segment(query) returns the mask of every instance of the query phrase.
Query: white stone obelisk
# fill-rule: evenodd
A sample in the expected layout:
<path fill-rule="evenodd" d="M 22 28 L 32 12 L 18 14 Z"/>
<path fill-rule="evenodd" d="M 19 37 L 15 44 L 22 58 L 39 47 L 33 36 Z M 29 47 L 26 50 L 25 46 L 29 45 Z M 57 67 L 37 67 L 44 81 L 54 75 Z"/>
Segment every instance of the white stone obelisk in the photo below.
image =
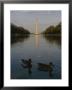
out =
<path fill-rule="evenodd" d="M 39 26 L 38 18 L 36 18 L 36 26 L 35 33 L 36 35 L 39 34 L 39 28 L 38 24 Z"/>

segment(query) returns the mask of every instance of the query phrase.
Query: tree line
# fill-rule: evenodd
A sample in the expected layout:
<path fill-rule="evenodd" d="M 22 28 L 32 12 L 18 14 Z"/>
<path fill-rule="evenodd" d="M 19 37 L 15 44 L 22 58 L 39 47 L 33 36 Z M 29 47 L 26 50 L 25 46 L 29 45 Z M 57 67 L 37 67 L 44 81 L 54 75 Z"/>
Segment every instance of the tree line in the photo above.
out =
<path fill-rule="evenodd" d="M 11 36 L 17 36 L 21 35 L 22 36 L 28 34 L 30 34 L 30 32 L 26 29 L 22 27 L 17 26 L 13 24 L 11 24 Z M 41 33 L 44 34 L 61 34 L 61 21 L 58 25 L 54 26 L 53 25 L 48 27 L 44 30 L 45 31 Z"/>
<path fill-rule="evenodd" d="M 22 27 L 19 27 L 13 24 L 11 24 L 11 35 L 14 36 L 18 36 L 28 34 L 30 34 L 30 32 Z"/>
<path fill-rule="evenodd" d="M 13 24 L 11 24 L 11 44 L 18 42 L 24 41 L 25 39 L 29 38 L 30 34 L 30 32 L 22 27 L 19 27 Z"/>
<path fill-rule="evenodd" d="M 46 29 L 43 33 L 44 34 L 61 34 L 61 23 L 59 23 L 59 24 L 55 26 L 51 26 L 47 28 Z"/>

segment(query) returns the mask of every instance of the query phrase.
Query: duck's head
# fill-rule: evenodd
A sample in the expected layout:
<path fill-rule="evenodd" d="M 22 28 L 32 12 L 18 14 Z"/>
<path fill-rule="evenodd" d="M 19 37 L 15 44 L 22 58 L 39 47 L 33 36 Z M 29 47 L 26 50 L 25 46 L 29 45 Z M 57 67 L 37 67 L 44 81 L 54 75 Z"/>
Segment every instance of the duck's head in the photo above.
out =
<path fill-rule="evenodd" d="M 50 61 L 49 65 L 53 66 L 55 65 L 51 62 Z"/>
<path fill-rule="evenodd" d="M 31 58 L 29 58 L 29 62 L 32 62 Z"/>

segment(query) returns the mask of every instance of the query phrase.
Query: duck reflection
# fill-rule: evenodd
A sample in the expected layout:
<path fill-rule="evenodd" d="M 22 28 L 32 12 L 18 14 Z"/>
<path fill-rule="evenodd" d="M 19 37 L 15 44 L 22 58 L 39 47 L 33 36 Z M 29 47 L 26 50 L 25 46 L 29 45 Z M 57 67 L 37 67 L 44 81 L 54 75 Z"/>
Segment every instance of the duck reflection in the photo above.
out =
<path fill-rule="evenodd" d="M 21 59 L 23 60 L 21 60 L 22 62 L 21 66 L 24 68 L 27 68 L 28 70 L 29 75 L 31 75 L 32 71 L 31 70 L 32 66 L 32 62 L 31 58 L 28 60 Z"/>
<path fill-rule="evenodd" d="M 52 62 L 51 62 L 48 64 L 38 63 L 38 70 L 41 71 L 49 72 L 49 76 L 52 77 L 53 75 L 52 76 L 53 68 L 54 66 Z"/>
<path fill-rule="evenodd" d="M 39 63 L 38 64 L 38 70 L 41 71 L 48 72 L 49 73 L 49 77 L 52 77 L 53 76 L 52 72 L 53 72 L 54 65 L 51 61 L 49 64 Z M 21 65 L 25 70 L 25 68 L 28 69 L 28 74 L 31 75 L 32 73 L 32 69 L 31 71 L 32 67 L 32 62 L 31 58 L 28 60 L 26 60 L 22 59 L 21 62 L 22 62 Z"/>

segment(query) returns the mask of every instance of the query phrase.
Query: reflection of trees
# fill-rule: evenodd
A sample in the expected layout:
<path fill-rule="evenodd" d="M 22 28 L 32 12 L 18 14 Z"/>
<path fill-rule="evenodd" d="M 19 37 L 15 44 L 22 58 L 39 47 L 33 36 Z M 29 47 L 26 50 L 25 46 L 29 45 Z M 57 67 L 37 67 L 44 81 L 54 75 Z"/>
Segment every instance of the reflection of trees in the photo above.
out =
<path fill-rule="evenodd" d="M 19 27 L 13 24 L 11 24 L 11 44 L 18 42 L 21 42 L 28 38 L 30 36 L 30 32 L 22 27 Z"/>
<path fill-rule="evenodd" d="M 50 26 L 47 28 L 46 29 L 43 33 L 42 31 L 42 33 L 47 42 L 50 42 L 51 44 L 55 44 L 60 47 L 61 47 L 61 22 L 55 26 Z"/>
<path fill-rule="evenodd" d="M 30 35 L 28 34 L 26 34 L 22 36 L 21 35 L 19 36 L 11 36 L 11 44 L 17 43 L 18 42 L 22 42 L 29 38 Z"/>
<path fill-rule="evenodd" d="M 60 48 L 61 46 L 61 36 L 55 35 L 50 35 L 46 34 L 46 36 L 44 33 L 43 37 L 44 36 L 47 42 L 49 42 L 53 44 L 53 43 L 59 46 Z"/>

